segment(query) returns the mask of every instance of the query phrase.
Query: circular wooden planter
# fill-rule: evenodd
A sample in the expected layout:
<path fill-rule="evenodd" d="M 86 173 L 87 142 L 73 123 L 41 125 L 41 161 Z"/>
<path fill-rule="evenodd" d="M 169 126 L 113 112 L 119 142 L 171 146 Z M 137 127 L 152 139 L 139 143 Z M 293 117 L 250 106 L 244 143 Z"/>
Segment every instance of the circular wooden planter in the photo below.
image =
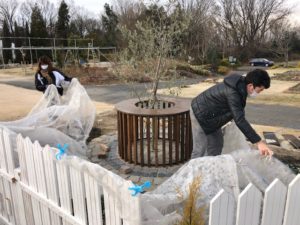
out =
<path fill-rule="evenodd" d="M 190 158 L 192 150 L 192 135 L 189 111 L 190 107 L 190 100 L 167 98 L 158 102 L 153 109 L 149 109 L 149 102 L 145 101 L 141 102 L 137 99 L 131 99 L 120 102 L 116 105 L 118 120 L 118 149 L 120 157 L 127 162 L 137 164 L 143 166 L 169 166 L 187 161 Z"/>

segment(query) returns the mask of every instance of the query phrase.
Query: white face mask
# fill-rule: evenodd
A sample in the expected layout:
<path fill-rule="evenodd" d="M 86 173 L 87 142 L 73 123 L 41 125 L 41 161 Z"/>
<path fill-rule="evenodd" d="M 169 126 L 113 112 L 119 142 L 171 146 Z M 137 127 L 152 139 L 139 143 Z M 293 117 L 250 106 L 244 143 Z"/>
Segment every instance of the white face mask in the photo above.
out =
<path fill-rule="evenodd" d="M 249 93 L 249 97 L 254 98 L 259 94 L 254 90 L 256 89 L 253 89 L 253 91 L 250 95 Z"/>
<path fill-rule="evenodd" d="M 43 70 L 47 70 L 48 66 L 46 63 L 45 65 L 41 65 L 41 69 Z"/>

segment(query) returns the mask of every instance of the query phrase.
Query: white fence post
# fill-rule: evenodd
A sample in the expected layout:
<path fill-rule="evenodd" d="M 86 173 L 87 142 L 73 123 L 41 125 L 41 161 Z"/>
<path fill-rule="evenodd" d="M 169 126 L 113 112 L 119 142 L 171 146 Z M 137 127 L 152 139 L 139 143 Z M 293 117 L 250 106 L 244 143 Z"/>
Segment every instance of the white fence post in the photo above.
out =
<path fill-rule="evenodd" d="M 82 173 L 75 168 L 71 167 L 70 168 L 71 187 L 73 200 L 74 212 L 74 216 L 81 222 L 79 223 L 86 224 L 87 222 L 86 206 L 85 199 L 85 191 L 83 181 L 83 177 Z"/>
<path fill-rule="evenodd" d="M 25 154 L 27 171 L 28 175 L 28 185 L 34 190 L 32 191 L 38 192 L 37 181 L 37 174 L 36 176 L 37 169 L 35 163 L 36 165 L 34 158 L 34 153 L 35 151 L 34 146 L 29 138 L 25 138 L 25 144 L 23 149 Z M 35 224 L 42 224 L 42 220 L 41 209 L 39 201 L 34 198 L 31 198 L 31 202 L 32 206 L 33 216 Z"/>
<path fill-rule="evenodd" d="M 55 164 L 55 156 L 53 155 L 57 152 L 54 152 L 49 146 L 45 146 L 45 147 L 42 152 L 42 153 L 44 164 L 46 180 L 47 191 L 48 195 L 47 198 L 57 205 L 59 205 L 59 196 L 58 191 L 57 176 Z M 51 225 L 61 225 L 61 222 L 59 217 L 56 213 L 51 210 L 50 211 Z"/>
<path fill-rule="evenodd" d="M 103 181 L 106 185 L 103 188 L 105 208 L 105 216 L 107 225 L 121 225 L 119 224 L 128 225 L 140 225 L 141 223 L 140 195 L 134 196 L 136 197 L 131 196 L 131 192 L 127 189 L 133 185 L 131 181 L 127 181 L 122 178 L 118 177 L 119 179 L 116 178 L 117 175 L 114 174 L 109 171 L 108 175 L 104 177 Z"/>
<path fill-rule="evenodd" d="M 210 203 L 209 220 L 209 225 L 233 225 L 234 217 L 235 212 L 234 211 L 235 205 L 234 198 L 222 189 L 211 201 Z"/>
<path fill-rule="evenodd" d="M 6 205 L 5 206 L 5 201 L 7 194 L 7 190 L 5 185 L 6 181 L 5 182 L 4 174 L 8 174 L 8 169 L 6 159 L 6 153 L 3 135 L 3 131 L 1 127 L 0 129 L 0 174 L 2 175 L 0 178 L 0 214 L 2 218 L 3 216 L 3 220 L 9 220 L 9 217 Z M 3 179 L 2 177 L 3 175 Z"/>
<path fill-rule="evenodd" d="M 261 225 L 282 225 L 285 206 L 287 189 L 283 183 L 278 179 L 275 179 L 268 187 L 265 192 L 264 201 L 262 220 L 262 221 Z"/>
<path fill-rule="evenodd" d="M 286 207 L 284 218 L 284 222 L 283 225 L 299 225 L 300 221 L 300 210 L 299 212 L 300 206 L 300 174 L 298 174 L 294 180 L 289 184 L 288 190 L 288 194 L 287 198 Z"/>
<path fill-rule="evenodd" d="M 71 215 L 72 215 L 73 212 L 72 203 L 71 189 L 70 178 L 69 168 L 66 164 L 61 161 L 56 162 L 56 166 L 58 182 L 59 197 L 62 209 L 63 209 Z M 64 218 L 62 218 L 63 222 L 63 225 L 68 225 L 68 221 L 67 223 Z"/>
<path fill-rule="evenodd" d="M 3 200 L 2 205 L 8 220 L 11 224 L 26 225 L 25 216 L 25 212 L 23 203 L 23 199 L 21 194 L 21 190 L 19 186 L 16 182 L 15 175 L 15 161 L 14 156 L 18 153 L 14 152 L 13 143 L 15 143 L 15 135 L 5 128 L 0 128 L 0 154 L 2 158 L 2 167 L 0 164 L 0 174 L 5 175 L 0 183 L 2 186 L 2 196 Z"/>
<path fill-rule="evenodd" d="M 37 188 L 39 193 L 46 198 L 47 198 L 46 179 L 44 165 L 44 163 L 42 155 L 43 149 L 37 141 L 35 141 L 33 145 L 33 157 L 35 165 L 36 174 Z M 40 203 L 41 216 L 42 222 L 43 225 L 51 225 L 50 213 L 48 207 Z"/>
<path fill-rule="evenodd" d="M 122 212 L 124 217 L 123 220 L 123 224 L 126 225 L 140 225 L 142 220 L 141 217 L 141 207 L 140 202 L 141 198 L 139 193 L 137 196 L 131 196 L 131 192 L 127 189 L 132 186 L 134 185 L 131 181 L 127 181 L 123 184 L 121 192 L 122 194 L 120 195 L 122 204 Z"/>
<path fill-rule="evenodd" d="M 20 169 L 21 170 L 20 174 L 20 178 L 19 182 L 23 182 L 27 184 L 28 184 L 28 176 L 26 163 L 26 159 L 25 155 L 26 153 L 24 149 L 26 147 L 25 142 L 25 141 L 21 135 L 19 134 L 17 137 L 17 146 L 19 159 Z M 26 222 L 28 225 L 30 224 L 34 224 L 33 211 L 32 206 L 31 199 L 30 195 L 25 192 L 21 190 L 24 206 Z"/>
<path fill-rule="evenodd" d="M 236 225 L 259 225 L 260 219 L 260 214 L 262 195 L 260 191 L 252 184 L 250 183 L 240 195 L 239 194 L 237 209 L 237 218 Z"/>
<path fill-rule="evenodd" d="M 98 182 L 91 176 L 86 172 L 84 174 L 84 179 L 86 190 L 86 196 L 88 213 L 88 217 L 89 225 L 103 225 L 102 212 L 103 211 L 101 203 L 101 191 L 99 187 Z"/>
<path fill-rule="evenodd" d="M 105 185 L 103 188 L 104 200 L 105 212 L 106 224 L 109 225 L 120 225 L 121 221 L 119 216 L 119 212 L 116 204 L 116 186 L 113 182 L 112 177 L 107 175 L 107 176 L 104 177 L 103 182 Z M 120 192 L 122 191 L 120 190 L 119 190 Z"/>

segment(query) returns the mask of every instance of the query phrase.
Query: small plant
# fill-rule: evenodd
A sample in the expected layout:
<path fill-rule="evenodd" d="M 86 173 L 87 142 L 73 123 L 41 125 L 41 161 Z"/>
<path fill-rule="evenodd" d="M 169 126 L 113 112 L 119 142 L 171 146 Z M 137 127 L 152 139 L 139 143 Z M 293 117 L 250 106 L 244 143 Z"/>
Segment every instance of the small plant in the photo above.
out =
<path fill-rule="evenodd" d="M 184 204 L 182 213 L 183 213 L 181 220 L 175 223 L 174 225 L 203 225 L 205 224 L 204 213 L 205 207 L 198 207 L 197 205 L 197 201 L 200 197 L 201 195 L 200 191 L 201 179 L 201 177 L 199 176 L 195 178 L 189 186 L 188 194 L 187 199 L 184 200 Z M 179 199 L 182 200 L 184 199 L 183 193 L 181 191 L 177 190 L 177 191 L 179 195 Z"/>

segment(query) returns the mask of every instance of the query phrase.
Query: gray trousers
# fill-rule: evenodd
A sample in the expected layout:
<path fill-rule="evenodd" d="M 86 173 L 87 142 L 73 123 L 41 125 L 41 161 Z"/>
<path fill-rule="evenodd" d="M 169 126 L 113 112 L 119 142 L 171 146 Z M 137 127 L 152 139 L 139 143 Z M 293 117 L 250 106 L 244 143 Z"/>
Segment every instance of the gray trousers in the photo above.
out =
<path fill-rule="evenodd" d="M 213 156 L 220 155 L 222 151 L 223 145 L 223 134 L 221 128 L 214 132 L 210 134 L 206 135 L 197 120 L 192 109 L 190 109 L 190 115 L 192 127 L 193 143 L 193 149 L 191 157 L 192 159 L 195 158 L 206 156 Z"/>

